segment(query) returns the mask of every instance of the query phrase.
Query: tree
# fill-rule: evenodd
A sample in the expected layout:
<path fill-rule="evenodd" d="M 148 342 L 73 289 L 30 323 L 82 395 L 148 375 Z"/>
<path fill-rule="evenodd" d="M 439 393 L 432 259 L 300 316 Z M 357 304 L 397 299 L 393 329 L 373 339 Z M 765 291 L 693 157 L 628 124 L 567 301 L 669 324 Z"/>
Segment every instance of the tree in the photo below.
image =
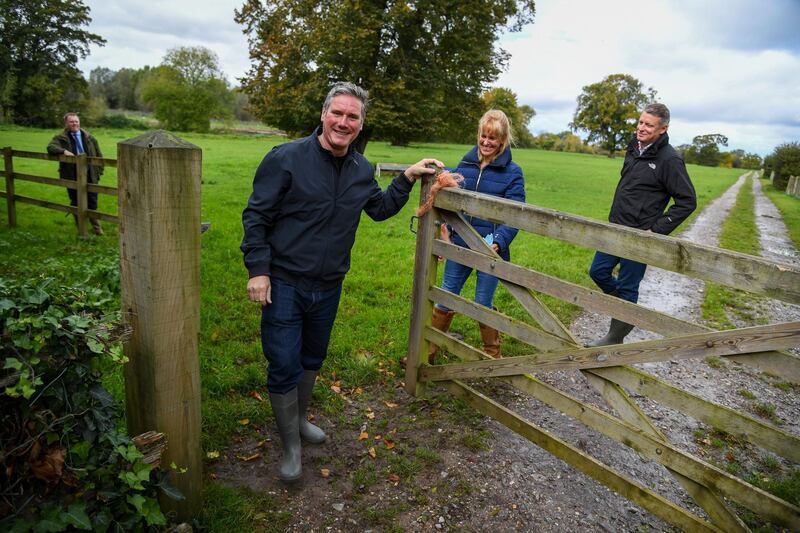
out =
<path fill-rule="evenodd" d="M 527 105 L 519 106 L 516 93 L 511 90 L 506 88 L 498 87 L 485 92 L 482 96 L 485 110 L 494 109 L 498 109 L 502 111 L 507 115 L 511 122 L 512 128 L 512 133 L 517 145 L 523 147 L 531 147 L 534 142 L 533 136 L 528 129 L 528 124 L 535 115 L 535 111 L 532 107 Z"/>
<path fill-rule="evenodd" d="M 617 150 L 626 147 L 633 133 L 642 109 L 646 104 L 655 100 L 656 92 L 652 87 L 645 89 L 640 81 L 628 74 L 611 74 L 600 82 L 584 86 L 581 93 L 577 98 L 577 107 L 569 127 L 574 131 L 584 130 L 588 133 L 587 142 L 597 142 L 612 158 Z"/>
<path fill-rule="evenodd" d="M 688 152 L 690 161 L 685 161 L 705 166 L 719 166 L 722 158 L 718 145 L 727 146 L 728 142 L 728 138 L 721 134 L 707 134 L 694 137 L 692 145 Z"/>
<path fill-rule="evenodd" d="M 247 0 L 234 16 L 249 37 L 252 66 L 241 83 L 251 99 L 251 107 L 259 118 L 292 134 L 309 133 L 319 122 L 321 102 L 332 81 L 347 80 L 357 83 L 370 91 L 371 105 L 364 135 L 373 134 L 400 146 L 417 139 L 426 139 L 444 131 L 472 131 L 481 108 L 480 96 L 488 83 L 495 80 L 508 61 L 508 53 L 494 46 L 502 30 L 517 31 L 534 19 L 534 0 L 473 0 L 458 2 L 435 0 L 410 0 L 406 2 L 383 0 Z"/>
<path fill-rule="evenodd" d="M 790 176 L 800 176 L 800 143 L 796 142 L 790 142 L 778 146 L 769 157 L 772 170 L 776 173 L 773 185 L 780 190 L 785 190 Z"/>
<path fill-rule="evenodd" d="M 167 129 L 185 131 L 209 131 L 211 118 L 226 118 L 232 115 L 233 96 L 219 67 L 217 56 L 210 50 L 203 47 L 182 47 L 169 50 L 160 66 L 149 71 L 142 81 L 142 98 L 144 102 L 153 106 L 155 116 Z"/>
<path fill-rule="evenodd" d="M 90 44 L 105 44 L 104 38 L 81 28 L 90 23 L 89 8 L 80 0 L 0 0 L 0 115 L 6 120 L 21 124 L 48 127 L 61 124 L 61 117 L 65 111 L 79 111 L 87 105 L 89 96 L 87 83 L 76 66 L 77 60 L 87 57 Z"/>

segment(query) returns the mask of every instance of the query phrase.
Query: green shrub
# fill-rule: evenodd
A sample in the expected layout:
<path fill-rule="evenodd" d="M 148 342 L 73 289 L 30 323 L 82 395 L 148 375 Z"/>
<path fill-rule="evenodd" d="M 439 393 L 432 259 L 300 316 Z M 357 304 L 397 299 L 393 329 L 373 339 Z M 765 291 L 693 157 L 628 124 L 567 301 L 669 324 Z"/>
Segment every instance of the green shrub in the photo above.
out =
<path fill-rule="evenodd" d="M 145 130 L 150 129 L 150 126 L 145 122 L 143 120 L 129 117 L 123 114 L 115 113 L 106 113 L 94 122 L 95 126 L 108 128 L 121 129 L 130 129 Z"/>
<path fill-rule="evenodd" d="M 99 531 L 121 531 L 138 530 L 167 524 L 156 498 L 159 489 L 174 497 L 182 497 L 167 481 L 169 473 L 142 462 L 143 456 L 126 434 L 118 429 L 118 409 L 112 397 L 102 386 L 100 368 L 125 362 L 119 341 L 125 333 L 115 317 L 103 316 L 103 310 L 115 296 L 105 288 L 80 284 L 69 287 L 59 286 L 51 279 L 23 282 L 0 278 L 0 352 L 2 356 L 0 375 L 0 456 L 4 459 L 0 473 L 0 517 L 0 530 L 23 531 L 61 531 L 69 529 L 91 529 Z"/>

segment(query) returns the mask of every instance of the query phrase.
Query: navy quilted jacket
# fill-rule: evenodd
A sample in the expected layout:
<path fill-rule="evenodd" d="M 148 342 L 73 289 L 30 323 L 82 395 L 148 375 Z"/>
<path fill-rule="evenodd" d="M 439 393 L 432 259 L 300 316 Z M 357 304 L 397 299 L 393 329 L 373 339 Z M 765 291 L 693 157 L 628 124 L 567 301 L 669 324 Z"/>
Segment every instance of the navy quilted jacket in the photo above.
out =
<path fill-rule="evenodd" d="M 488 194 L 508 199 L 522 202 L 526 201 L 523 173 L 521 168 L 512 161 L 511 148 L 507 149 L 481 171 L 478 155 L 478 147 L 476 146 L 465 155 L 455 171 L 463 175 L 465 179 L 461 185 L 462 189 Z M 467 219 L 480 235 L 484 237 L 491 232 L 493 236 L 493 242 L 498 244 L 500 249 L 499 254 L 505 261 L 510 259 L 509 246 L 519 230 L 510 226 L 495 223 L 467 215 Z M 467 247 L 462 238 L 454 232 L 452 236 L 453 243 L 463 247 Z"/>

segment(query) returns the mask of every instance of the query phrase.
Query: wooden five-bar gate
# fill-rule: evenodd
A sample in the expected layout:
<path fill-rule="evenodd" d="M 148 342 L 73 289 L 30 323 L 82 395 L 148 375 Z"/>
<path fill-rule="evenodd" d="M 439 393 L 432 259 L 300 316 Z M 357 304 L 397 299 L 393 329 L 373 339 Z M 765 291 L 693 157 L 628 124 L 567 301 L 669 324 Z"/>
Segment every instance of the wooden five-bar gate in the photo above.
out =
<path fill-rule="evenodd" d="M 749 531 L 728 504 L 734 502 L 775 523 L 800 532 L 800 508 L 758 488 L 672 444 L 633 400 L 630 393 L 647 397 L 794 462 L 800 462 L 800 438 L 777 427 L 685 391 L 630 365 L 638 363 L 721 356 L 767 371 L 800 384 L 800 359 L 779 350 L 800 345 L 800 321 L 730 330 L 716 331 L 500 259 L 462 216 L 468 214 L 547 237 L 625 257 L 676 272 L 800 305 L 800 269 L 760 258 L 464 190 L 445 189 L 438 193 L 433 209 L 420 219 L 417 236 L 412 311 L 405 385 L 410 394 L 421 395 L 427 382 L 438 382 L 457 397 L 660 518 L 683 529 L 693 531 Z M 519 390 L 638 452 L 642 457 L 662 464 L 706 512 L 708 519 L 687 510 L 540 427 L 473 388 L 464 379 L 498 377 Z M 548 295 L 663 335 L 663 339 L 586 349 L 542 302 L 535 293 Z M 535 327 L 436 287 L 438 256 L 496 275 L 540 327 Z M 483 351 L 431 327 L 431 311 L 435 301 L 533 347 L 533 354 L 492 360 Z M 614 411 L 615 416 L 551 386 L 530 373 L 578 368 Z M 433 342 L 462 361 L 454 364 L 427 365 L 427 342 Z M 437 221 L 449 223 L 464 239 L 470 250 L 437 239 Z M 426 177 L 420 194 L 426 198 L 434 181 Z"/>

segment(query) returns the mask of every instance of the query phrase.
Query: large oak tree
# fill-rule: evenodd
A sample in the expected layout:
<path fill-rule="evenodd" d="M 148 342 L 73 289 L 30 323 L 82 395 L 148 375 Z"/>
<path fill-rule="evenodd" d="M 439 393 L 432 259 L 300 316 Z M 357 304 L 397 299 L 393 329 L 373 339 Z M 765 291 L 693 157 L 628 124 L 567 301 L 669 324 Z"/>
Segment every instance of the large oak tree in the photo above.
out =
<path fill-rule="evenodd" d="M 90 23 L 89 8 L 80 0 L 0 0 L 0 116 L 6 120 L 22 124 L 48 127 L 61 124 L 61 116 L 68 111 L 80 111 L 88 102 L 88 85 L 76 65 L 78 59 L 87 57 L 90 44 L 105 44 L 103 38 L 82 28 Z"/>
<path fill-rule="evenodd" d="M 596 142 L 612 157 L 618 149 L 625 148 L 633 135 L 639 117 L 644 106 L 655 100 L 656 92 L 651 88 L 645 89 L 640 81 L 628 74 L 611 74 L 601 81 L 583 87 L 582 92 L 577 98 L 577 107 L 570 126 L 573 131 L 585 130 L 588 134 L 587 141 L 591 143 Z"/>
<path fill-rule="evenodd" d="M 320 105 L 332 82 L 343 80 L 355 82 L 369 90 L 372 102 L 364 132 L 402 146 L 413 140 L 430 139 L 453 129 L 473 129 L 482 109 L 481 94 L 507 64 L 509 55 L 495 44 L 502 30 L 517 31 L 534 19 L 534 0 L 465 0 L 461 1 L 423 0 L 246 0 L 235 16 L 249 38 L 252 66 L 242 82 L 255 112 L 262 120 L 294 134 L 309 133 L 319 122 Z"/>

